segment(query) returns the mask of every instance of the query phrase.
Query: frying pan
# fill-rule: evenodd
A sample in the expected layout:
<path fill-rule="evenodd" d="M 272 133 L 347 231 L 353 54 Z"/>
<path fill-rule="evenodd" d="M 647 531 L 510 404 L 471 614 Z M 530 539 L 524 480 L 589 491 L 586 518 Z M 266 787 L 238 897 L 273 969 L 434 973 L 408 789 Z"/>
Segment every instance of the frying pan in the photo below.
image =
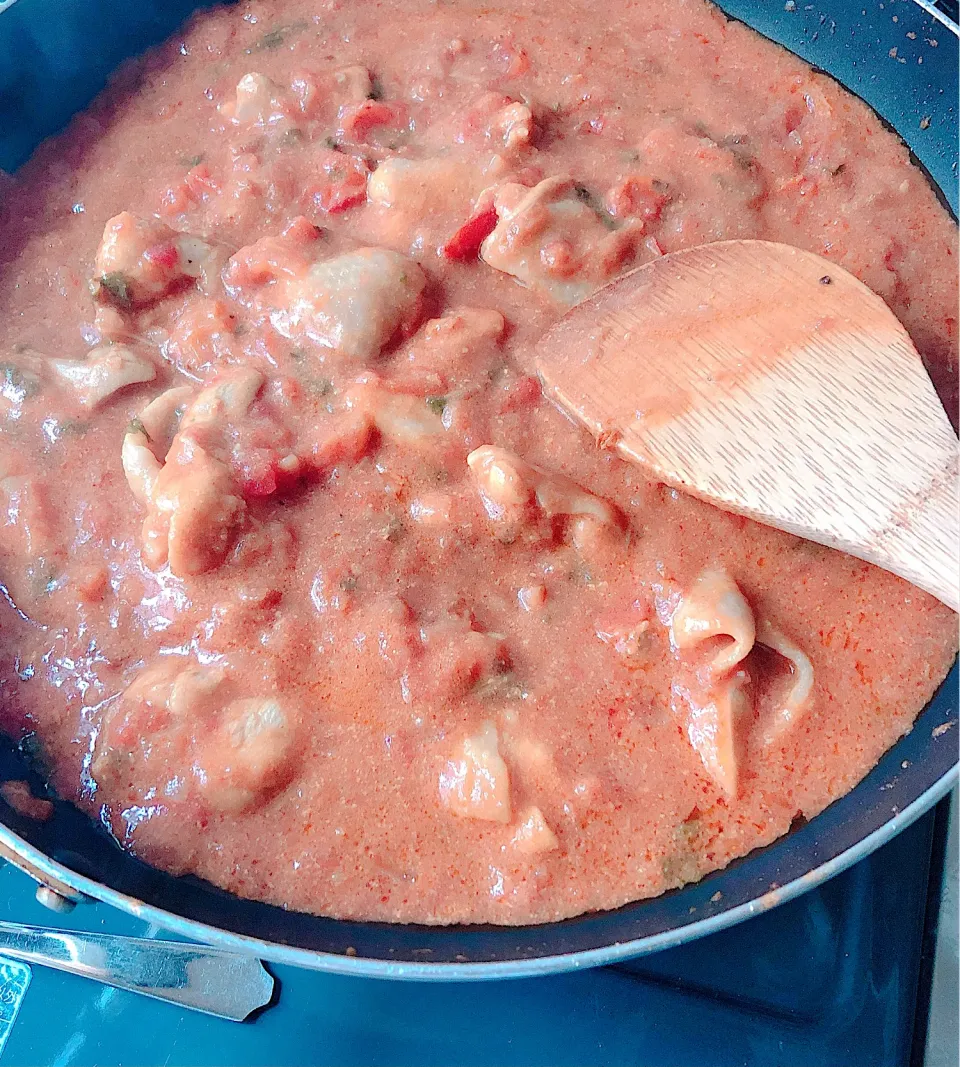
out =
<path fill-rule="evenodd" d="M 906 737 L 894 746 L 860 785 L 809 823 L 696 884 L 654 899 L 557 923 L 519 928 L 484 926 L 436 927 L 349 922 L 304 915 L 234 897 L 193 877 L 175 878 L 136 861 L 75 807 L 58 800 L 50 820 L 36 825 L 0 803 L 0 851 L 40 881 L 61 891 L 47 899 L 91 896 L 189 938 L 248 952 L 270 960 L 354 975 L 427 979 L 488 978 L 539 974 L 610 963 L 668 947 L 731 925 L 812 888 L 880 846 L 942 798 L 957 781 L 957 665 Z M 958 47 L 955 4 L 938 8 L 927 0 L 723 0 L 723 9 L 834 76 L 873 106 L 907 142 L 955 215 L 957 209 Z M 38 143 L 87 103 L 117 62 L 170 35 L 180 20 L 201 4 L 184 0 L 131 4 L 113 0 L 0 0 L 0 168 L 13 169 Z M 26 778 L 42 789 L 23 745 L 0 741 L 0 779 Z"/>

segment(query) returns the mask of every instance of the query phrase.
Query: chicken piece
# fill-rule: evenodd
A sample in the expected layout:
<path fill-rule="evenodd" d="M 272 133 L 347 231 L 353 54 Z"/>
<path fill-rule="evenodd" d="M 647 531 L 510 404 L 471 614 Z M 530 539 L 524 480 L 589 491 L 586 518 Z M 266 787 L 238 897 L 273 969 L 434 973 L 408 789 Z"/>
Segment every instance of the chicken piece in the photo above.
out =
<path fill-rule="evenodd" d="M 199 428 L 209 428 L 221 433 L 232 423 L 239 422 L 246 416 L 266 381 L 260 372 L 250 367 L 242 367 L 221 375 L 210 385 L 201 390 L 182 416 L 179 427 L 181 434 L 190 429 L 195 437 Z"/>
<path fill-rule="evenodd" d="M 199 238 L 186 234 L 180 234 L 155 219 L 138 219 L 128 212 L 122 212 L 107 222 L 95 260 L 96 274 L 91 287 L 98 301 L 124 311 L 153 303 L 178 286 L 200 279 L 213 252 L 211 246 Z"/>
<path fill-rule="evenodd" d="M 152 494 L 154 485 L 179 424 L 180 417 L 195 393 L 188 385 L 167 390 L 151 402 L 129 426 L 123 440 L 121 455 L 122 464 L 127 481 L 132 493 L 142 503 L 147 502 Z"/>
<path fill-rule="evenodd" d="M 735 668 L 749 653 L 753 647 L 756 635 L 754 615 L 738 586 L 722 568 L 709 568 L 699 575 L 674 612 L 670 624 L 671 641 L 678 651 L 687 651 L 712 638 L 729 637 L 730 641 L 714 655 L 705 668 L 705 682 L 720 678 Z"/>
<path fill-rule="evenodd" d="M 286 105 L 281 88 L 268 77 L 258 72 L 251 72 L 244 75 L 237 83 L 235 97 L 232 102 L 222 105 L 220 109 L 225 116 L 240 124 L 248 124 L 259 127 L 274 125 L 286 117 Z"/>
<path fill-rule="evenodd" d="M 460 139 L 469 140 L 479 137 L 493 146 L 510 151 L 529 146 L 533 140 L 536 130 L 533 114 L 529 106 L 506 95 L 491 91 L 486 93 L 470 108 L 459 132 Z"/>
<path fill-rule="evenodd" d="M 615 509 L 604 501 L 583 489 L 566 476 L 543 471 L 527 463 L 511 452 L 491 445 L 484 445 L 468 454 L 467 461 L 482 497 L 488 514 L 494 519 L 503 517 L 508 510 L 533 504 L 548 517 L 562 516 L 591 518 L 605 525 L 617 525 L 619 520 Z"/>
<path fill-rule="evenodd" d="M 490 181 L 485 169 L 478 164 L 450 155 L 443 155 L 421 160 L 396 157 L 385 160 L 371 175 L 367 184 L 367 196 L 370 203 L 379 209 L 379 223 L 383 240 L 391 245 L 408 248 L 421 247 L 439 249 L 461 224 L 465 216 L 470 216 L 474 202 Z"/>
<path fill-rule="evenodd" d="M 702 130 L 672 120 L 650 131 L 638 147 L 641 165 L 659 194 L 681 204 L 682 210 L 672 213 L 664 211 L 657 234 L 660 243 L 667 252 L 697 244 L 732 239 L 752 238 L 760 235 L 759 207 L 766 192 L 762 176 L 750 152 L 749 144 L 736 137 L 716 141 Z"/>
<path fill-rule="evenodd" d="M 295 732 L 281 704 L 275 698 L 249 698 L 232 702 L 223 709 L 217 728 L 203 740 L 200 762 L 203 772 L 199 785 L 200 794 L 216 810 L 232 814 L 248 811 L 267 801 L 289 782 L 295 768 Z"/>
<path fill-rule="evenodd" d="M 485 679 L 504 673 L 509 663 L 509 656 L 502 635 L 475 629 L 468 619 L 450 615 L 422 629 L 423 655 L 422 675 L 430 692 L 436 697 L 446 702 L 458 700 Z"/>
<path fill-rule="evenodd" d="M 691 690 L 675 683 L 673 690 L 674 704 L 684 723 L 689 743 L 699 757 L 709 776 L 730 800 L 738 795 L 742 741 L 740 735 L 745 721 L 750 715 L 752 704 L 747 688 L 750 678 L 744 670 L 738 670 L 722 681 L 715 683 L 704 690 Z"/>
<path fill-rule="evenodd" d="M 362 248 L 314 265 L 302 276 L 279 284 L 280 299 L 270 317 L 275 329 L 286 338 L 311 342 L 351 360 L 369 362 L 377 358 L 394 338 L 407 336 L 416 328 L 422 316 L 422 300 L 427 281 L 422 270 L 413 260 L 390 250 L 379 248 Z"/>
<path fill-rule="evenodd" d="M 228 664 L 196 664 L 177 656 L 169 656 L 140 672 L 104 716 L 90 771 L 97 779 L 126 785 L 132 763 L 136 760 L 138 782 L 154 781 L 152 792 L 171 803 L 194 792 L 212 809 L 236 816 L 266 802 L 292 779 L 297 763 L 297 729 L 288 711 L 274 697 L 244 697 L 237 694 L 236 676 Z"/>
<path fill-rule="evenodd" d="M 170 336 L 162 347 L 165 357 L 180 369 L 196 376 L 201 376 L 216 365 L 233 362 L 235 352 L 235 332 L 237 328 L 237 319 L 225 300 L 200 297 L 189 302 L 176 318 Z"/>
<path fill-rule="evenodd" d="M 764 732 L 764 741 L 769 744 L 778 740 L 799 718 L 811 706 L 814 681 L 814 671 L 810 659 L 792 640 L 766 620 L 761 620 L 757 628 L 757 642 L 774 651 L 787 660 L 790 665 L 793 679 L 785 698 Z"/>
<path fill-rule="evenodd" d="M 516 850 L 525 856 L 534 856 L 559 849 L 558 839 L 545 820 L 539 808 L 532 806 L 521 813 L 519 824 L 511 839 L 511 843 Z"/>
<path fill-rule="evenodd" d="M 403 379 L 415 374 L 425 381 L 432 376 L 438 382 L 446 381 L 448 373 L 461 373 L 465 364 L 471 370 L 486 374 L 492 362 L 500 358 L 499 353 L 505 330 L 505 320 L 498 311 L 480 308 L 463 307 L 451 310 L 441 318 L 429 320 L 398 356 L 395 366 Z"/>
<path fill-rule="evenodd" d="M 423 397 L 413 394 L 395 391 L 384 387 L 378 379 L 370 378 L 352 385 L 345 395 L 345 402 L 347 409 L 368 420 L 382 436 L 406 447 L 428 444 L 431 439 L 445 432 L 441 414 L 430 407 Z"/>
<path fill-rule="evenodd" d="M 301 278 L 309 269 L 313 257 L 309 253 L 309 246 L 319 236 L 320 230 L 305 220 L 312 231 L 312 239 L 304 240 L 302 233 L 289 227 L 283 234 L 269 235 L 241 248 L 228 260 L 223 276 L 225 288 L 233 297 L 238 298 L 241 290 L 258 288 L 272 282 Z"/>
<path fill-rule="evenodd" d="M 135 496 L 148 505 L 148 513 L 143 526 L 143 557 L 155 569 L 168 563 L 173 573 L 182 576 L 201 574 L 222 564 L 245 523 L 246 502 L 233 465 L 236 429 L 246 418 L 264 383 L 263 376 L 248 367 L 226 374 L 191 398 L 191 390 L 169 390 L 148 407 L 128 430 L 123 443 L 122 460 L 128 483 Z M 174 422 L 178 425 L 167 452 L 159 452 Z M 156 425 L 156 440 L 147 425 Z"/>
<path fill-rule="evenodd" d="M 487 720 L 477 734 L 462 741 L 459 752 L 446 763 L 439 776 L 439 791 L 441 803 L 455 815 L 485 821 L 509 823 L 511 818 L 510 783 L 508 770 L 498 750 L 498 737 L 495 725 Z"/>
<path fill-rule="evenodd" d="M 544 293 L 560 304 L 573 305 L 586 298 L 591 292 L 621 271 L 633 252 L 640 230 L 628 225 L 615 232 L 610 231 L 611 220 L 606 212 L 592 205 L 584 190 L 569 179 L 554 177 L 542 181 L 532 189 L 513 183 L 504 184 L 496 191 L 494 203 L 498 219 L 496 227 L 481 245 L 480 256 L 491 267 L 513 276 L 525 285 Z"/>
<path fill-rule="evenodd" d="M 95 409 L 118 391 L 130 385 L 152 381 L 156 376 L 156 368 L 153 363 L 126 346 L 118 344 L 112 345 L 107 344 L 91 349 L 83 360 L 52 359 L 49 365 L 56 379 L 74 395 L 83 409 Z"/>
<path fill-rule="evenodd" d="M 168 781 L 158 781 L 155 785 L 168 786 L 164 793 L 171 794 L 169 775 L 172 768 L 189 768 L 193 740 L 208 724 L 223 701 L 228 684 L 225 671 L 218 665 L 198 665 L 179 656 L 166 656 L 138 673 L 115 702 L 110 702 L 104 711 L 90 769 L 94 779 L 105 784 L 128 785 L 132 764 L 139 763 L 138 775 L 151 772 Z"/>
<path fill-rule="evenodd" d="M 150 511 L 143 527 L 143 556 L 148 565 L 157 570 L 168 562 L 172 573 L 181 577 L 200 574 L 215 568 L 224 561 L 242 526 L 245 516 L 245 503 L 228 468 L 190 439 L 185 439 L 173 450 L 153 484 Z"/>

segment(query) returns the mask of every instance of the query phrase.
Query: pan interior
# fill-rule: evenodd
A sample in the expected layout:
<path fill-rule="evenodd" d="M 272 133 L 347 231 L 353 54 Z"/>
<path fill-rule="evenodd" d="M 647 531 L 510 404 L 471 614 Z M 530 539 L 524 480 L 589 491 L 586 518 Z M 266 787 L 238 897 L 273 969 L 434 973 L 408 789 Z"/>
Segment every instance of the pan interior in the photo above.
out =
<path fill-rule="evenodd" d="M 174 878 L 138 862 L 71 805 L 57 801 L 53 818 L 37 826 L 2 805 L 0 811 L 9 828 L 69 870 L 168 913 L 224 931 L 305 950 L 397 964 L 515 962 L 517 974 L 537 958 L 566 956 L 649 939 L 732 911 L 852 850 L 950 774 L 957 761 L 957 666 L 912 729 L 860 785 L 809 824 L 797 827 L 786 837 L 690 887 L 610 912 L 586 915 L 560 923 L 520 928 L 461 926 L 441 928 L 346 922 L 304 915 L 233 897 L 193 878 Z M 904 138 L 953 211 L 957 211 L 957 111 L 953 104 L 957 78 L 957 40 L 911 0 L 854 8 L 844 3 L 797 4 L 795 12 L 757 0 L 726 0 L 723 9 L 830 73 L 872 105 Z M 0 14 L 1 106 L 14 119 L 0 125 L 0 166 L 13 169 L 35 145 L 86 103 L 121 59 L 165 38 L 197 4 L 188 2 L 136 5 L 91 4 L 86 18 L 54 27 L 39 22 L 40 5 L 23 0 Z M 23 747 L 4 741 L 0 750 L 0 774 L 4 778 L 38 778 Z M 935 33 L 942 46 L 925 52 L 923 64 L 893 62 L 890 49 L 907 56 L 910 29 L 918 40 Z M 83 56 L 88 62 L 79 80 L 55 55 Z M 47 41 L 42 53 L 26 47 L 13 54 L 13 40 Z M 50 48 L 50 31 L 57 35 L 57 48 Z M 896 7 L 898 23 L 891 22 L 890 7 Z"/>

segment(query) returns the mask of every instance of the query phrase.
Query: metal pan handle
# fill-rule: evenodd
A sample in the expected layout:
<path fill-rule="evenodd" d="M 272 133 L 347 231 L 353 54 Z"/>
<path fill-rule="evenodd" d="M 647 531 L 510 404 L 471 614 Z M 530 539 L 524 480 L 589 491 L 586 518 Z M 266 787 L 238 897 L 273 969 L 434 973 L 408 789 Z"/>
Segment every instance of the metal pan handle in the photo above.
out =
<path fill-rule="evenodd" d="M 186 943 L 83 932 L 58 930 L 0 922 L 0 954 L 29 963 L 43 965 L 232 1021 L 241 1021 L 270 1001 L 275 981 L 257 959 L 210 947 Z"/>

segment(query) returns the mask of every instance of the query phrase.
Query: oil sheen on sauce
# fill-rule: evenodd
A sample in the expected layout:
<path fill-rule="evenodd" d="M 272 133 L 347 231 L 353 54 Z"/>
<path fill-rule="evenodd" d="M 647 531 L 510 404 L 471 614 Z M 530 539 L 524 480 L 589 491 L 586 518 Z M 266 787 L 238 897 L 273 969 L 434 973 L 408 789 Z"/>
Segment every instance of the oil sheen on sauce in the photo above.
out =
<path fill-rule="evenodd" d="M 844 265 L 883 297 L 908 328 L 948 404 L 956 403 L 956 231 L 904 148 L 861 103 L 790 55 L 697 0 L 612 0 L 600 21 L 586 1 L 488 3 L 327 3 L 280 0 L 207 12 L 134 67 L 24 167 L 0 204 L 0 574 L 0 716 L 9 733 L 34 735 L 60 794 L 75 799 L 139 857 L 174 872 L 192 872 L 238 894 L 328 915 L 403 921 L 542 922 L 664 892 L 771 841 L 854 786 L 913 721 L 956 655 L 956 616 L 893 575 L 680 496 L 596 447 L 543 399 L 530 360 L 532 345 L 567 307 L 625 269 L 672 250 L 723 238 L 761 238 L 800 245 Z"/>

